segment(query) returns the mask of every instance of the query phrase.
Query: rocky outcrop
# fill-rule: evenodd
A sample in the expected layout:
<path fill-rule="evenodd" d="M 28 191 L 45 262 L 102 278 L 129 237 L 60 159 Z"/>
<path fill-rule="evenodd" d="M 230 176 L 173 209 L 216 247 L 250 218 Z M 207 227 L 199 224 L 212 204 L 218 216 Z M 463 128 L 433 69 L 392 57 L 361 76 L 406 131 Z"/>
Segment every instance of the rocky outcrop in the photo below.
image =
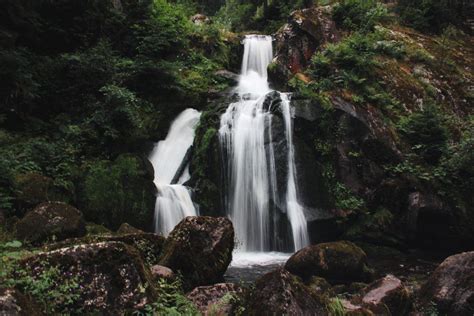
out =
<path fill-rule="evenodd" d="M 86 232 L 85 225 L 82 213 L 77 209 L 67 204 L 60 202 L 47 202 L 39 205 L 34 209 L 29 212 L 16 224 L 17 238 L 36 244 L 48 240 L 62 240 L 67 238 L 84 236 Z"/>
<path fill-rule="evenodd" d="M 209 286 L 201 286 L 194 289 L 186 296 L 197 308 L 203 315 L 232 315 L 236 303 L 242 296 L 244 292 L 244 288 L 232 283 L 221 283 Z"/>
<path fill-rule="evenodd" d="M 354 244 L 347 241 L 341 241 L 337 242 L 331 242 L 308 246 L 300 250 L 288 259 L 285 265 L 285 269 L 298 276 L 304 279 L 308 279 L 313 276 L 317 276 L 325 278 L 331 283 L 347 283 L 353 281 L 365 281 L 371 278 L 371 272 L 367 265 L 367 260 L 365 252 Z"/>
<path fill-rule="evenodd" d="M 36 302 L 33 302 L 32 299 L 24 295 L 17 290 L 12 288 L 0 288 L 0 315 L 5 316 L 37 316 L 44 315 Z"/>
<path fill-rule="evenodd" d="M 165 242 L 161 258 L 158 264 L 168 267 L 174 271 L 182 274 L 185 288 L 191 289 L 197 286 L 208 285 L 222 281 L 225 272 L 232 259 L 232 253 L 234 246 L 234 230 L 231 221 L 226 218 L 217 218 L 201 216 L 202 217 L 188 217 L 182 220 L 173 230 Z"/>
<path fill-rule="evenodd" d="M 40 253 L 21 261 L 14 273 L 14 277 L 18 280 L 25 278 L 34 282 L 39 282 L 43 280 L 43 294 L 53 290 L 60 293 L 59 297 L 51 297 L 48 302 L 48 309 L 63 313 L 80 310 L 85 314 L 93 313 L 117 315 L 122 314 L 128 310 L 141 310 L 147 303 L 151 303 L 156 299 L 157 294 L 152 286 L 151 276 L 145 267 L 139 254 L 135 249 L 120 242 L 101 242 L 103 243 L 86 244 L 63 248 L 52 251 Z M 23 283 L 19 282 L 20 291 Z"/>
<path fill-rule="evenodd" d="M 314 7 L 307 9 L 294 11 L 291 15 L 288 23 L 283 26 L 275 35 L 276 49 L 276 55 L 273 62 L 269 68 L 269 77 L 272 84 L 278 87 L 286 85 L 288 78 L 304 70 L 315 51 L 327 43 L 335 42 L 339 40 L 340 36 L 332 17 L 332 11 L 330 6 L 325 7 Z"/>
<path fill-rule="evenodd" d="M 246 311 L 247 315 L 327 315 L 326 309 L 327 301 L 325 297 L 317 293 L 310 288 L 304 285 L 301 280 L 284 269 L 280 268 L 261 277 L 256 281 L 255 288 L 250 294 L 248 304 Z"/>
<path fill-rule="evenodd" d="M 474 251 L 471 251 L 451 256 L 444 260 L 434 272 L 423 286 L 419 294 L 420 299 L 425 306 L 433 303 L 439 313 L 450 315 L 474 315 Z"/>

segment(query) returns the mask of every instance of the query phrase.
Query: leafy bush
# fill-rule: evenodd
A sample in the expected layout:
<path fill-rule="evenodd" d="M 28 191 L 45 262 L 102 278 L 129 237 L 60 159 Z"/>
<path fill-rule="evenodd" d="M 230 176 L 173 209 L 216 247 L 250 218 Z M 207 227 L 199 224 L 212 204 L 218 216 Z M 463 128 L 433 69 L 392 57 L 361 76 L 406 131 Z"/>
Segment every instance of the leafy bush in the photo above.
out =
<path fill-rule="evenodd" d="M 447 148 L 448 133 L 441 112 L 433 105 L 428 105 L 423 111 L 413 114 L 408 117 L 401 120 L 399 124 L 399 130 L 412 147 L 415 152 L 423 157 L 425 161 L 431 164 L 437 163 Z"/>
<path fill-rule="evenodd" d="M 374 29 L 376 24 L 386 19 L 388 15 L 387 10 L 378 0 L 342 0 L 334 6 L 333 15 L 334 21 L 340 26 L 350 30 L 364 32 L 368 32 Z"/>

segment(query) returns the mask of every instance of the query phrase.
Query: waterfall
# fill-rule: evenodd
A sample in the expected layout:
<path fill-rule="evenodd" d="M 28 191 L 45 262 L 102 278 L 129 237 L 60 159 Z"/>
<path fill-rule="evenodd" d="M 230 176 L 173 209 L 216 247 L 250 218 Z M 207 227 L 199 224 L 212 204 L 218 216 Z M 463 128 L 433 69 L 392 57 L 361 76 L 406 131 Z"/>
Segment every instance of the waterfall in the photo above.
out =
<path fill-rule="evenodd" d="M 155 205 L 154 224 L 155 232 L 160 233 L 166 236 L 181 220 L 187 216 L 196 216 L 197 212 L 191 198 L 189 190 L 183 184 L 190 179 L 188 165 L 182 168 L 183 164 L 188 164 L 185 160 L 186 155 L 194 140 L 195 129 L 199 121 L 201 113 L 193 109 L 187 109 L 180 114 L 172 123 L 166 139 L 157 143 L 154 148 L 149 158 L 155 170 L 155 176 L 154 181 L 158 191 Z M 175 184 L 173 183 L 175 179 L 178 179 Z"/>
<path fill-rule="evenodd" d="M 296 182 L 296 172 L 292 134 L 292 122 L 289 96 L 283 93 L 278 94 L 281 99 L 279 106 L 284 123 L 287 153 L 285 158 L 287 170 L 286 196 L 280 198 L 276 170 L 275 149 L 272 137 L 273 108 L 266 106 L 265 99 L 270 91 L 267 80 L 267 68 L 272 59 L 272 40 L 271 36 L 249 35 L 244 40 L 244 52 L 241 77 L 237 89 L 240 101 L 230 104 L 221 118 L 219 134 L 224 160 L 228 164 L 225 166 L 227 187 L 226 200 L 228 213 L 232 219 L 241 250 L 255 252 L 281 250 L 275 240 L 280 233 L 279 226 L 275 219 L 278 205 L 281 212 L 285 213 L 290 224 L 291 236 L 288 236 L 293 250 L 297 250 L 308 244 L 307 225 L 302 206 L 298 201 L 298 194 Z"/>

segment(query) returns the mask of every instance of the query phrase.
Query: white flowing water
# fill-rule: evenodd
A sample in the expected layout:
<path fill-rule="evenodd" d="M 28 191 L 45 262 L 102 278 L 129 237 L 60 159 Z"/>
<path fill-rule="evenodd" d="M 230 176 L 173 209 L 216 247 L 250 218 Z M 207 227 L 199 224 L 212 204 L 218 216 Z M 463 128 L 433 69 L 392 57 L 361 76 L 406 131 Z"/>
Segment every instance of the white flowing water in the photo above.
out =
<path fill-rule="evenodd" d="M 193 143 L 195 134 L 195 129 L 199 121 L 201 113 L 193 109 L 187 109 L 180 114 L 172 123 L 166 139 L 157 143 L 154 148 L 149 158 L 154 168 L 155 174 L 154 181 L 158 192 L 155 206 L 154 223 L 155 232 L 167 236 L 172 229 L 186 216 L 196 216 L 197 212 L 190 195 L 189 189 L 182 184 L 190 179 L 188 165 L 184 170 L 176 184 L 171 184 L 182 164 L 187 152 Z"/>
<path fill-rule="evenodd" d="M 296 173 L 292 135 L 292 123 L 290 101 L 287 95 L 282 93 L 280 95 L 282 101 L 280 105 L 285 125 L 286 144 L 288 149 L 287 160 L 287 174 L 286 197 L 278 197 L 278 190 L 276 172 L 275 150 L 272 141 L 272 110 L 264 107 L 265 97 L 270 91 L 267 80 L 267 67 L 272 59 L 272 40 L 270 36 L 255 35 L 246 37 L 244 41 L 244 52 L 241 75 L 237 91 L 241 97 L 239 101 L 231 104 L 221 118 L 221 124 L 219 134 L 224 157 L 227 161 L 226 171 L 227 183 L 226 201 L 229 214 L 233 222 L 240 248 L 234 262 L 238 262 L 239 258 L 243 258 L 243 262 L 249 262 L 245 258 L 250 256 L 244 252 L 266 252 L 274 250 L 272 240 L 275 228 L 272 222 L 272 209 L 276 203 L 286 206 L 286 213 L 291 227 L 293 250 L 297 250 L 308 244 L 307 224 L 302 207 L 298 201 L 298 195 L 296 181 Z M 262 258 L 251 254 L 251 258 Z M 283 198 L 286 203 L 279 203 Z M 278 256 L 287 256 L 282 254 Z"/>

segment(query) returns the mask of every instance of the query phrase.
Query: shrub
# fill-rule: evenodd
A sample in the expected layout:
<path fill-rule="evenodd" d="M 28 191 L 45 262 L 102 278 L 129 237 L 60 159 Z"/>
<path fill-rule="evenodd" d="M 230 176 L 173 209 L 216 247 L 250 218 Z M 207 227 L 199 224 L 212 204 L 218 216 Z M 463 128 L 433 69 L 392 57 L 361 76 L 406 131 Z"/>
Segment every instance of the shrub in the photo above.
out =
<path fill-rule="evenodd" d="M 338 26 L 345 28 L 349 30 L 364 32 L 368 32 L 374 29 L 374 26 L 378 23 L 386 19 L 388 15 L 387 8 L 376 0 L 342 0 L 334 6 L 333 18 Z"/>

